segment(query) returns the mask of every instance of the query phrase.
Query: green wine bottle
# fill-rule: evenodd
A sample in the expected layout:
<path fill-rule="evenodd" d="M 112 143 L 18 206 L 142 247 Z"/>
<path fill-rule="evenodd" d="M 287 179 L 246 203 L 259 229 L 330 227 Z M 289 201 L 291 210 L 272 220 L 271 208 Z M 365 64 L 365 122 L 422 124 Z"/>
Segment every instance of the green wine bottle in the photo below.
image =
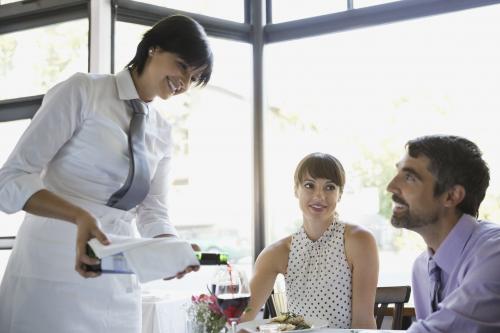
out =
<path fill-rule="evenodd" d="M 195 252 L 197 258 L 200 263 L 200 265 L 227 265 L 228 263 L 228 256 L 226 253 L 222 253 L 200 252 Z"/>

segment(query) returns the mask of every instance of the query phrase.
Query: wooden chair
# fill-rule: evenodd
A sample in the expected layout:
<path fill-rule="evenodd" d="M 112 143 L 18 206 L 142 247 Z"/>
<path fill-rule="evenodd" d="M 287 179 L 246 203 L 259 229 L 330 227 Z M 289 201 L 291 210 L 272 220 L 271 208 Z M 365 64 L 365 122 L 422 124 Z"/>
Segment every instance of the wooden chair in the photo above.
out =
<path fill-rule="evenodd" d="M 395 330 L 399 329 L 403 329 L 403 315 L 404 303 L 408 303 L 411 291 L 411 286 L 393 286 L 389 287 L 377 287 L 374 311 L 376 318 L 377 329 L 380 329 L 382 324 L 383 319 L 387 314 L 389 309 L 388 304 L 394 304 L 394 308 L 392 310 L 392 317 L 393 317 L 391 329 Z"/>
<path fill-rule="evenodd" d="M 281 292 L 277 293 L 273 290 L 267 300 L 264 307 L 264 311 L 263 318 L 266 319 L 275 317 L 283 312 L 287 312 L 286 297 L 285 292 Z"/>

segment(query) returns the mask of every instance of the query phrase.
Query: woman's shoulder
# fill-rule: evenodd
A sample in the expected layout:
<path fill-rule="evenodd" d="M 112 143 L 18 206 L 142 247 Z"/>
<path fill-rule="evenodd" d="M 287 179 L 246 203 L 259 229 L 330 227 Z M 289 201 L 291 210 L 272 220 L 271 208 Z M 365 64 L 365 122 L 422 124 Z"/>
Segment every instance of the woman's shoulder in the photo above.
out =
<path fill-rule="evenodd" d="M 259 255 L 256 263 L 262 266 L 267 267 L 278 267 L 278 272 L 286 271 L 286 267 L 288 263 L 288 257 L 290 250 L 292 236 L 288 236 L 267 246 Z"/>
<path fill-rule="evenodd" d="M 51 90 L 71 91 L 78 92 L 83 94 L 88 93 L 93 90 L 99 90 L 102 88 L 98 85 L 107 85 L 113 80 L 113 76 L 109 74 L 96 74 L 90 73 L 76 72 L 69 77 L 65 80 L 61 82 L 54 86 Z"/>
<path fill-rule="evenodd" d="M 376 241 L 372 233 L 363 227 L 355 224 L 346 223 L 345 226 L 344 239 L 346 254 L 349 263 L 351 264 L 355 261 L 364 260 L 371 260 L 367 254 L 368 253 L 374 254 L 376 257 L 378 252 L 377 248 Z"/>
<path fill-rule="evenodd" d="M 290 250 L 291 243 L 292 239 L 292 236 L 290 235 L 275 242 L 267 246 L 262 252 L 263 254 L 270 255 L 274 255 L 272 256 L 279 255 L 287 254 Z"/>
<path fill-rule="evenodd" d="M 362 226 L 350 223 L 342 222 L 345 226 L 344 233 L 345 241 L 359 242 L 361 243 L 366 241 L 370 241 L 375 239 L 371 232 Z"/>
<path fill-rule="evenodd" d="M 109 81 L 113 80 L 114 76 L 111 74 L 98 74 L 92 73 L 76 72 L 67 79 L 66 81 L 72 83 L 89 84 L 93 82 L 100 82 Z"/>

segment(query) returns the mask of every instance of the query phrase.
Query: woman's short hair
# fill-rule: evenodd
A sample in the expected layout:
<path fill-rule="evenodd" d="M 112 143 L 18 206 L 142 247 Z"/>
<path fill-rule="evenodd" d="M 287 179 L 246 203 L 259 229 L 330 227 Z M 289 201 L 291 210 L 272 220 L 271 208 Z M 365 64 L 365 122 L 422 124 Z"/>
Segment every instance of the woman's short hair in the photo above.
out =
<path fill-rule="evenodd" d="M 307 173 L 314 178 L 322 178 L 332 180 L 339 188 L 341 194 L 345 184 L 345 172 L 343 167 L 339 160 L 330 154 L 316 152 L 306 156 L 299 162 L 294 175 L 295 188 L 297 188 L 304 179 Z"/>
<path fill-rule="evenodd" d="M 204 68 L 204 69 L 195 85 L 205 86 L 210 79 L 213 65 L 213 55 L 208 40 L 207 36 L 202 26 L 194 20 L 184 15 L 172 15 L 161 20 L 145 33 L 137 48 L 134 58 L 127 64 L 126 68 L 132 69 L 136 69 L 140 76 L 143 72 L 148 55 L 149 50 L 157 47 L 165 51 L 176 54 L 190 66 L 196 68 Z"/>

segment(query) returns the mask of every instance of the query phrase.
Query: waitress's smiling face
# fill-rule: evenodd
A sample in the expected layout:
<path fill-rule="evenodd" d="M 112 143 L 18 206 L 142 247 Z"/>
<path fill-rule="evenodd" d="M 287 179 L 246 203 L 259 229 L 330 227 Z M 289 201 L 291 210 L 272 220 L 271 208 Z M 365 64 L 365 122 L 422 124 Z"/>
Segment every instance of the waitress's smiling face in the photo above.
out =
<path fill-rule="evenodd" d="M 186 92 L 190 87 L 191 83 L 196 83 L 199 79 L 205 68 L 204 67 L 196 68 L 190 66 L 181 58 L 177 54 L 165 51 L 159 48 L 149 50 L 149 56 L 142 74 L 148 81 L 149 94 L 159 97 L 163 99 L 167 99 L 171 96 Z"/>

